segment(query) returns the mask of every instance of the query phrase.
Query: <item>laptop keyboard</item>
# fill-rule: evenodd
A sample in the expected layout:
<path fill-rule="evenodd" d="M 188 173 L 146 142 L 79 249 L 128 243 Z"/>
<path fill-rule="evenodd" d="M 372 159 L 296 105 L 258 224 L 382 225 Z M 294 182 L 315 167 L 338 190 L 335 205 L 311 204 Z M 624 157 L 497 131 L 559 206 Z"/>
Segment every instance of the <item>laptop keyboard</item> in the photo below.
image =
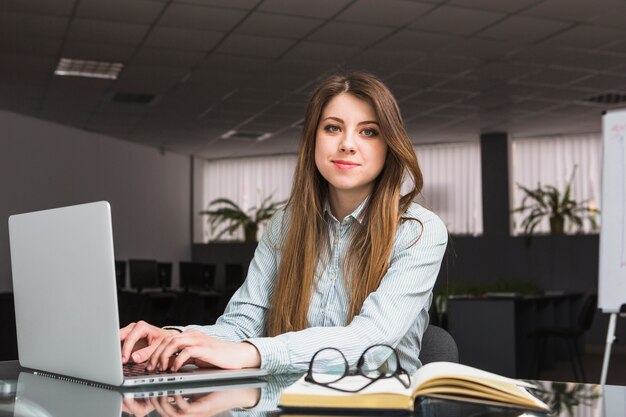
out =
<path fill-rule="evenodd" d="M 146 368 L 147 363 L 127 363 L 123 365 L 123 372 L 124 376 L 138 376 L 160 374 L 165 374 L 172 373 L 168 370 L 164 371 L 155 370 L 149 371 Z"/>

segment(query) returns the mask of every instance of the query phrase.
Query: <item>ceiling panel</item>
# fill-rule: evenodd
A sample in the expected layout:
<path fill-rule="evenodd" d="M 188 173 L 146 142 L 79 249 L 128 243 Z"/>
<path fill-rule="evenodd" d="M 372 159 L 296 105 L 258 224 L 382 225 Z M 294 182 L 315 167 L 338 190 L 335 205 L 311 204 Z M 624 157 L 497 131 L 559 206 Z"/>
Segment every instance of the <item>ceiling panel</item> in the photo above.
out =
<path fill-rule="evenodd" d="M 337 22 L 329 22 L 321 27 L 308 37 L 309 40 L 324 42 L 331 44 L 335 43 L 362 47 L 373 44 L 390 34 L 394 29 L 390 27 L 377 26 L 357 24 Z"/>
<path fill-rule="evenodd" d="M 29 80 L 35 84 L 39 81 L 39 83 L 45 83 L 45 78 L 52 72 L 55 67 L 57 62 L 55 57 L 51 56 L 21 55 L 10 55 L 0 55 L 0 82 L 5 81 L 13 82 L 18 80 L 29 81 Z"/>
<path fill-rule="evenodd" d="M 377 48 L 381 48 L 387 50 L 400 52 L 404 51 L 428 53 L 434 52 L 442 49 L 455 43 L 460 38 L 451 36 L 414 30 L 400 30 L 376 45 Z"/>
<path fill-rule="evenodd" d="M 599 128 L 599 112 L 612 107 L 583 101 L 607 91 L 626 92 L 626 4 L 621 0 L 422 0 L 319 0 L 79 0 L 3 0 L 0 15 L 0 108 L 27 114 L 172 151 L 191 154 L 199 150 L 208 158 L 296 151 L 299 130 L 296 123 L 303 118 L 305 104 L 318 80 L 331 72 L 358 69 L 378 74 L 397 96 L 415 142 L 475 140 L 480 132 L 495 128 L 506 129 L 513 135 Z M 59 56 L 119 62 L 126 64 L 118 81 L 109 81 L 51 75 Z M 216 139 L 231 129 L 273 132 L 274 136 L 264 142 L 238 143 Z M 118 91 L 159 93 L 161 98 L 151 105 L 112 103 L 112 93 Z"/>
<path fill-rule="evenodd" d="M 149 0 L 109 0 L 105 1 L 97 0 L 80 0 L 76 13 L 77 17 L 104 20 L 110 20 L 130 23 L 149 24 L 153 23 L 163 10 L 167 7 L 167 3 Z"/>
<path fill-rule="evenodd" d="M 482 61 L 467 57 L 460 57 L 442 54 L 440 55 L 430 55 L 414 64 L 412 69 L 423 72 L 428 73 L 451 75 L 458 75 L 470 73 L 471 69 L 481 64 Z"/>
<path fill-rule="evenodd" d="M 213 6 L 223 8 L 232 8 L 248 10 L 252 9 L 259 4 L 263 2 L 263 0 L 173 0 L 174 3 L 178 3 L 193 4 L 205 6 Z"/>
<path fill-rule="evenodd" d="M 252 74 L 264 71 L 269 71 L 273 62 L 271 58 L 255 57 L 246 57 L 230 55 L 219 53 L 214 53 L 202 61 L 200 65 L 201 68 L 212 69 L 217 69 L 226 72 L 234 72 L 244 74 Z"/>
<path fill-rule="evenodd" d="M 340 65 L 350 57 L 356 54 L 359 50 L 358 48 L 347 45 L 341 45 L 307 41 L 306 41 L 297 44 L 283 56 L 285 60 L 310 61 L 318 62 L 335 63 Z"/>
<path fill-rule="evenodd" d="M 385 82 L 392 86 L 410 86 L 413 90 L 416 93 L 423 89 L 434 87 L 444 83 L 446 79 L 442 74 L 428 74 L 411 71 L 402 71 L 384 79 Z"/>
<path fill-rule="evenodd" d="M 320 19 L 278 15 L 274 14 L 255 12 L 249 16 L 235 29 L 235 33 L 257 36 L 274 37 L 292 39 L 300 39 L 317 27 L 321 25 L 324 21 Z"/>
<path fill-rule="evenodd" d="M 152 66 L 135 64 L 124 70 L 115 85 L 115 90 L 118 91 L 138 93 L 152 93 L 156 94 L 164 92 L 168 90 L 181 81 L 181 79 L 189 72 L 183 68 L 160 67 L 156 68 Z"/>
<path fill-rule="evenodd" d="M 494 40 L 471 38 L 458 40 L 448 47 L 443 50 L 446 54 L 472 58 L 480 60 L 491 60 L 496 58 L 505 56 L 515 48 L 515 45 L 507 40 L 502 41 Z"/>
<path fill-rule="evenodd" d="M 117 43 L 135 45 L 140 43 L 148 31 L 149 26 L 145 25 L 86 19 L 74 19 L 68 31 L 68 39 L 81 41 L 92 42 Z"/>
<path fill-rule="evenodd" d="M 35 36 L 18 36 L 16 32 L 16 35 L 0 37 L 0 50 L 3 52 L 0 55 L 18 55 L 41 56 L 57 56 L 62 43 L 61 38 L 55 38 Z"/>
<path fill-rule="evenodd" d="M 133 62 L 137 64 L 148 65 L 157 65 L 187 68 L 195 67 L 205 57 L 205 53 L 201 51 L 194 51 L 172 48 L 145 47 L 140 49 L 134 57 Z"/>
<path fill-rule="evenodd" d="M 456 7 L 442 6 L 429 13 L 410 25 L 411 28 L 444 33 L 463 35 L 469 35 L 487 27 L 504 18 L 506 15 L 502 13 L 478 10 Z"/>
<path fill-rule="evenodd" d="M 348 5 L 353 0 L 318 0 L 314 1 L 306 0 L 265 0 L 259 5 L 259 10 L 289 15 L 310 17 L 319 18 L 329 18 L 336 14 Z"/>
<path fill-rule="evenodd" d="M 549 85 L 564 85 L 572 83 L 582 78 L 588 77 L 591 73 L 583 71 L 553 68 L 545 68 L 528 74 L 517 79 L 517 80 L 525 83 Z"/>
<path fill-rule="evenodd" d="M 77 0 L 56 0 L 52 1 L 48 0 L 2 0 L 1 9 L 8 12 L 24 12 L 28 13 L 52 15 L 63 16 L 69 16 Z"/>
<path fill-rule="evenodd" d="M 64 17 L 45 15 L 10 12 L 3 12 L 0 15 L 0 37 L 9 37 L 13 38 L 24 37 L 34 37 L 32 36 L 51 38 L 62 38 L 69 22 L 68 18 Z"/>
<path fill-rule="evenodd" d="M 569 23 L 539 18 L 520 16 L 512 16 L 481 32 L 479 35 L 481 37 L 517 43 L 529 43 L 543 39 L 555 34 L 571 26 Z"/>
<path fill-rule="evenodd" d="M 115 81 L 104 79 L 98 79 L 82 77 L 51 77 L 49 83 L 47 83 L 48 88 L 48 92 L 56 91 L 60 94 L 74 95 L 80 92 L 90 92 L 94 91 L 102 93 L 111 89 L 115 85 Z"/>
<path fill-rule="evenodd" d="M 68 58 L 118 62 L 127 62 L 136 50 L 135 46 L 125 45 L 121 45 L 105 43 L 98 43 L 73 40 L 68 40 L 65 44 L 62 53 L 62 57 Z"/>
<path fill-rule="evenodd" d="M 601 26 L 614 27 L 622 30 L 625 26 L 626 6 L 622 1 L 621 4 L 617 6 L 601 11 L 599 15 L 595 16 L 590 22 L 591 24 Z"/>
<path fill-rule="evenodd" d="M 1 84 L 0 86 L 0 109 L 10 112 L 36 117 L 38 116 L 40 105 L 40 101 L 38 97 L 35 98 L 24 96 L 14 91 L 12 86 L 8 92 Z"/>
<path fill-rule="evenodd" d="M 594 20 L 597 16 L 614 10 L 619 6 L 624 6 L 623 2 L 619 0 L 597 0 L 582 2 L 573 2 L 570 0 L 545 0 L 530 8 L 524 12 L 526 14 L 551 18 L 555 19 L 582 22 Z"/>
<path fill-rule="evenodd" d="M 595 91 L 607 92 L 612 91 L 626 93 L 626 76 L 620 76 L 605 74 L 601 74 L 599 75 L 594 75 L 579 81 L 572 85 L 576 87 L 589 89 Z"/>
<path fill-rule="evenodd" d="M 622 54 L 605 53 L 598 51 L 588 51 L 570 50 L 568 54 L 564 55 L 563 65 L 573 69 L 578 69 L 592 71 L 599 71 L 603 72 L 610 71 L 619 71 L 626 61 L 626 55 Z"/>
<path fill-rule="evenodd" d="M 161 26 L 152 30 L 145 42 L 146 46 L 164 48 L 174 48 L 184 50 L 200 51 L 207 52 L 216 46 L 220 40 L 224 38 L 224 33 L 212 31 L 166 27 Z"/>
<path fill-rule="evenodd" d="M 358 0 L 351 5 L 336 17 L 337 20 L 355 23 L 399 27 L 405 26 L 415 20 L 434 7 L 432 4 L 401 0 L 387 0 L 383 2 L 375 0 Z"/>
<path fill-rule="evenodd" d="M 450 0 L 450 4 L 454 4 L 460 6 L 479 9 L 483 10 L 503 12 L 516 12 L 525 9 L 539 1 L 537 0 L 499 0 L 495 1 L 491 0 Z"/>
<path fill-rule="evenodd" d="M 610 28 L 606 28 L 587 25 L 581 25 L 572 28 L 554 37 L 547 42 L 579 49 L 596 49 L 611 43 L 618 39 L 623 39 L 626 35 L 626 31 Z"/>
<path fill-rule="evenodd" d="M 350 68 L 365 70 L 378 74 L 383 77 L 390 73 L 409 66 L 422 59 L 426 53 L 414 51 L 391 51 L 378 47 L 368 49 L 360 52 L 350 60 L 347 66 Z"/>
<path fill-rule="evenodd" d="M 416 95 L 411 98 L 413 100 L 417 100 L 424 103 L 429 104 L 451 103 L 460 102 L 464 101 L 472 95 L 471 93 L 460 91 L 447 90 L 439 89 L 430 89 L 420 93 Z"/>
<path fill-rule="evenodd" d="M 218 48 L 217 52 L 228 54 L 250 57 L 265 58 L 276 58 L 282 54 L 295 43 L 293 40 L 270 38 L 237 34 L 230 34 Z"/>
<path fill-rule="evenodd" d="M 158 23 L 162 25 L 178 27 L 190 29 L 220 31 L 229 31 L 247 15 L 246 11 L 241 10 L 199 6 L 186 4 L 172 4 L 165 10 Z"/>

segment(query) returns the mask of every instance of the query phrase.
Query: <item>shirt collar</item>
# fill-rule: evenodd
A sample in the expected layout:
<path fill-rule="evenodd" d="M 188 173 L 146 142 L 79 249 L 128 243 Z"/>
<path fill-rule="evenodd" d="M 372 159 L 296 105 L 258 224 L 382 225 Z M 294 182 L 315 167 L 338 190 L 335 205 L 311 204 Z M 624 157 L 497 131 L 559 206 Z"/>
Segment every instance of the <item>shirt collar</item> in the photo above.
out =
<path fill-rule="evenodd" d="M 345 217 L 348 218 L 352 218 L 361 224 L 363 223 L 363 219 L 365 214 L 364 211 L 367 203 L 369 199 L 369 196 L 367 196 L 352 213 Z M 324 203 L 324 213 L 336 220 L 335 216 L 332 213 L 328 199 Z"/>

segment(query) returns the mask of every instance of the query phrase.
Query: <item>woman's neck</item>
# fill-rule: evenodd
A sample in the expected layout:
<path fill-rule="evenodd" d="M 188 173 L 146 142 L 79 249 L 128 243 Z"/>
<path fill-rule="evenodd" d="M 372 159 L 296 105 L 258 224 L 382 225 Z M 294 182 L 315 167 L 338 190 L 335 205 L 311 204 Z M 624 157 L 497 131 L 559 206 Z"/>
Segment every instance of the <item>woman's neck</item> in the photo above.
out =
<path fill-rule="evenodd" d="M 352 213 L 367 197 L 370 193 L 354 193 L 335 190 L 331 188 L 329 191 L 329 203 L 331 212 L 339 222 L 343 221 L 345 217 Z"/>

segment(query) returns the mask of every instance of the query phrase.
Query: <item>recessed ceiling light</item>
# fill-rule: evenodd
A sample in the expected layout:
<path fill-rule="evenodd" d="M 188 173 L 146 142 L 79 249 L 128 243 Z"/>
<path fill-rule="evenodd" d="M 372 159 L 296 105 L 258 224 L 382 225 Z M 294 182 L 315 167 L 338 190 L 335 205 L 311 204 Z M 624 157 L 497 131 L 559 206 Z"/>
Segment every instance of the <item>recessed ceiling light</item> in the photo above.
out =
<path fill-rule="evenodd" d="M 74 76 L 105 79 L 116 79 L 123 68 L 123 63 L 86 60 L 77 59 L 61 58 L 54 73 L 60 76 Z"/>
<path fill-rule="evenodd" d="M 272 133 L 266 133 L 250 132 L 233 130 L 229 130 L 220 136 L 220 139 L 227 139 L 243 141 L 263 141 L 267 139 L 272 136 Z"/>
<path fill-rule="evenodd" d="M 586 99 L 586 101 L 603 104 L 617 104 L 626 102 L 626 94 L 618 92 L 609 92 L 594 96 Z"/>
<path fill-rule="evenodd" d="M 272 136 L 272 133 L 267 132 L 261 135 L 256 138 L 257 141 L 260 142 L 264 141 L 268 139 Z"/>

